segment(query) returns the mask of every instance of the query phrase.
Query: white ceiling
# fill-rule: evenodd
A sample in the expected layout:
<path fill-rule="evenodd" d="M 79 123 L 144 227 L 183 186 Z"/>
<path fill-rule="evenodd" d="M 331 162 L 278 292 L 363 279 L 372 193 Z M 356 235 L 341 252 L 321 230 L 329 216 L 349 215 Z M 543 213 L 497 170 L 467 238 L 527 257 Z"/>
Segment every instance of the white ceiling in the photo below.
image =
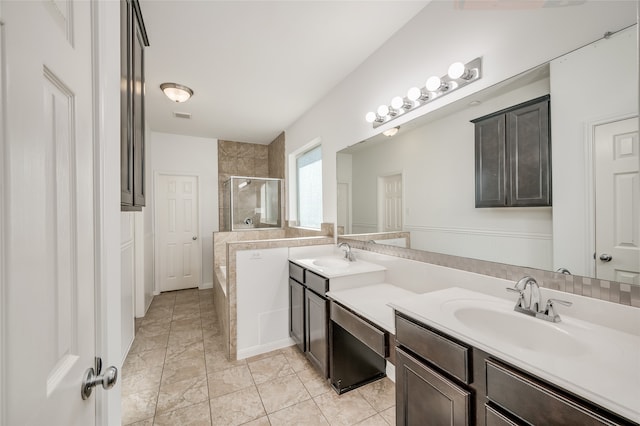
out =
<path fill-rule="evenodd" d="M 424 7 L 430 1 L 230 1 L 140 0 L 141 7 L 150 43 L 146 51 L 146 70 L 147 122 L 153 131 L 247 142 L 267 144 L 315 104 Z M 169 101 L 158 88 L 162 82 L 174 82 L 191 87 L 195 93 L 189 102 L 178 104 Z M 173 117 L 173 112 L 185 112 L 193 114 L 190 120 Z"/>

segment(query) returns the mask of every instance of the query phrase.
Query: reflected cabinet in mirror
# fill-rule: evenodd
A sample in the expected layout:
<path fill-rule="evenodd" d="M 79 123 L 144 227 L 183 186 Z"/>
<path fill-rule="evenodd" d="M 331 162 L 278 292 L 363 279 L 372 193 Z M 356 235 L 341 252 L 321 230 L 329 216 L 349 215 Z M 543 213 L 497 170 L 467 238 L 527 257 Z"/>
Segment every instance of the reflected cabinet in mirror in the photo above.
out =
<path fill-rule="evenodd" d="M 404 231 L 410 232 L 411 248 L 526 267 L 555 271 L 563 267 L 572 274 L 640 285 L 640 203 L 638 119 L 638 67 L 637 24 L 578 49 L 529 71 L 404 124 L 396 135 L 390 138 L 380 135 L 337 153 L 338 227 L 346 234 Z M 538 207 L 476 207 L 476 158 L 473 120 L 537 98 L 549 96 L 551 205 Z M 512 168 L 537 170 L 527 162 L 542 160 L 536 156 L 526 159 L 517 154 L 510 159 Z M 541 179 L 541 173 L 528 179 Z"/>

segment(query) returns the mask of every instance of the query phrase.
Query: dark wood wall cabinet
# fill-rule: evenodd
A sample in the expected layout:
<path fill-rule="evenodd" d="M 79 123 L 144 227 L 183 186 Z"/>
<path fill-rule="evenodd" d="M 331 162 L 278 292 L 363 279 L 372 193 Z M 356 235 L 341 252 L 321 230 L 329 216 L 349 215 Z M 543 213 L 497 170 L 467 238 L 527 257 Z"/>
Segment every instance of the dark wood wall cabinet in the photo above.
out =
<path fill-rule="evenodd" d="M 446 334 L 396 312 L 396 425 L 478 425 L 485 426 L 530 425 L 637 425 L 586 400 L 509 364 L 472 346 L 454 339 Z"/>
<path fill-rule="evenodd" d="M 121 7 L 121 211 L 140 211 L 145 204 L 145 108 L 144 104 L 145 90 L 145 55 L 144 50 L 149 44 L 140 7 L 138 0 L 121 0 Z"/>
<path fill-rule="evenodd" d="M 551 193 L 550 106 L 550 96 L 546 95 L 482 117 L 472 120 L 475 125 L 475 207 L 517 207 L 550 206 L 552 202 Z"/>

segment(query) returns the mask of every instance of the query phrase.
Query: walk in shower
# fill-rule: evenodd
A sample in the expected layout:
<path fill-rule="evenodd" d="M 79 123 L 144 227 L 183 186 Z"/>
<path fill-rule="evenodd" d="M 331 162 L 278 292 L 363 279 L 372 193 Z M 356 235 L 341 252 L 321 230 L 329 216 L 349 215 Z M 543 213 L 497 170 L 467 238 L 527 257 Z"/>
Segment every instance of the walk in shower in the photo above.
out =
<path fill-rule="evenodd" d="M 253 229 L 273 229 L 282 228 L 282 179 L 233 176 L 223 184 L 223 231 L 231 231 Z"/>

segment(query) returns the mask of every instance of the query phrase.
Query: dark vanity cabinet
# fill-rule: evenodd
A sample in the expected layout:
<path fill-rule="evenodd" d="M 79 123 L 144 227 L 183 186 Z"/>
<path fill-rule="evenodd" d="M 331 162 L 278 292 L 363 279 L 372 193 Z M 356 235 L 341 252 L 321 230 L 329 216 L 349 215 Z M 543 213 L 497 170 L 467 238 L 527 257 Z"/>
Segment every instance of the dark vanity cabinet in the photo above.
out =
<path fill-rule="evenodd" d="M 121 148 L 121 211 L 140 211 L 145 204 L 145 111 L 144 107 L 145 87 L 145 49 L 149 44 L 139 3 L 135 0 L 122 0 L 121 5 L 121 132 L 120 136 Z"/>
<path fill-rule="evenodd" d="M 519 425 L 638 425 L 571 393 L 509 364 L 472 346 L 453 338 L 442 332 L 396 312 L 396 425 L 477 425 L 496 426 Z"/>
<path fill-rule="evenodd" d="M 551 206 L 551 198 L 550 98 L 548 95 L 472 120 L 475 125 L 475 187 L 476 207 L 518 207 Z"/>
<path fill-rule="evenodd" d="M 289 335 L 313 365 L 322 373 L 324 377 L 328 377 L 328 315 L 329 303 L 325 296 L 328 289 L 329 280 L 290 261 L 289 266 Z"/>

